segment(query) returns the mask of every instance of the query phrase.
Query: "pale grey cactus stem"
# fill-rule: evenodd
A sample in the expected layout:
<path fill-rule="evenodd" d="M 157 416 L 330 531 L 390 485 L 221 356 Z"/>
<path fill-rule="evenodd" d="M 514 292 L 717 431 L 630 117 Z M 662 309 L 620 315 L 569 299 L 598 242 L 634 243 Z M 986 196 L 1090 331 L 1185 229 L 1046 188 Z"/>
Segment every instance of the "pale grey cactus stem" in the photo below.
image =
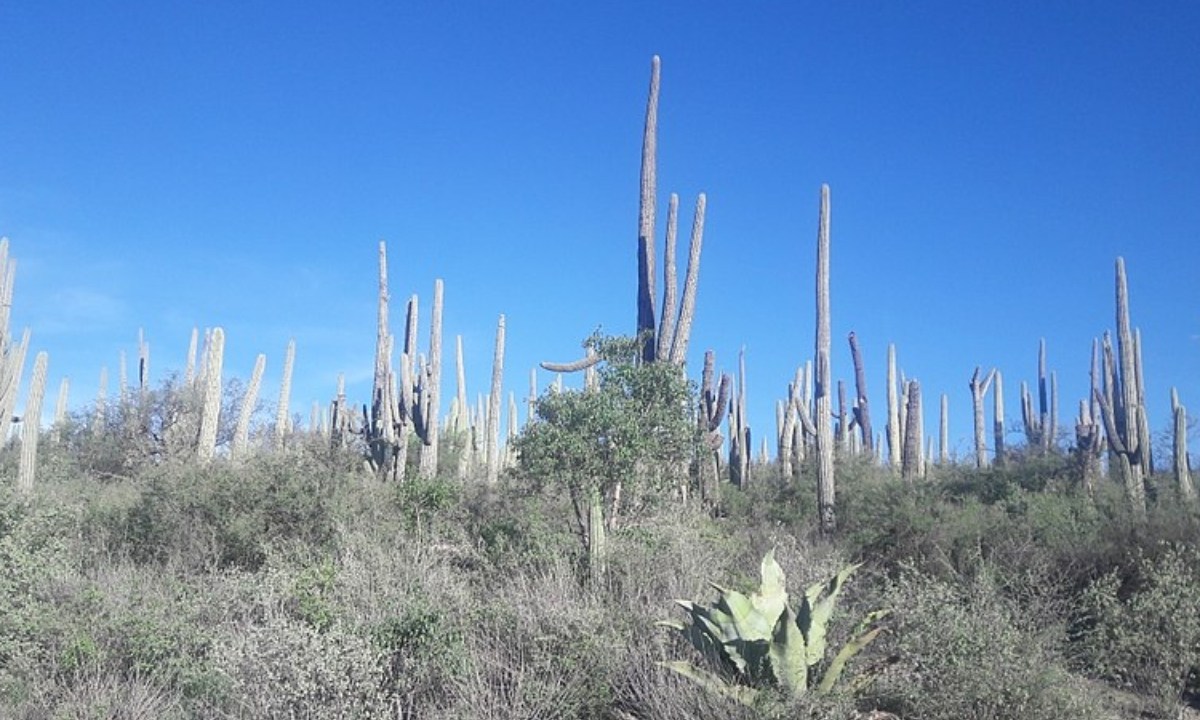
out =
<path fill-rule="evenodd" d="M 1194 502 L 1196 498 L 1196 492 L 1190 473 L 1187 445 L 1187 417 L 1186 410 L 1179 400 L 1177 390 L 1172 387 L 1171 396 L 1173 419 L 1173 465 L 1175 481 L 1180 496 L 1190 502 Z"/>
<path fill-rule="evenodd" d="M 442 327 L 444 286 L 442 279 L 436 279 L 435 284 L 430 336 L 430 355 L 424 379 L 424 391 L 422 395 L 422 429 L 418 475 L 422 478 L 431 479 L 436 476 L 438 463 L 440 394 L 442 355 Z"/>
<path fill-rule="evenodd" d="M 505 315 L 500 315 L 498 319 L 493 362 L 493 368 L 486 420 L 486 444 L 487 482 L 492 485 L 498 481 L 500 466 L 499 441 L 505 338 Z"/>
<path fill-rule="evenodd" d="M 900 468 L 902 464 L 902 441 L 900 401 L 898 396 L 896 350 L 894 344 L 889 344 L 887 354 L 887 409 L 888 413 L 887 436 L 889 455 L 889 463 L 893 470 Z"/>
<path fill-rule="evenodd" d="M 266 364 L 266 354 L 258 354 L 256 361 L 249 383 L 242 401 L 231 450 L 232 456 L 236 459 L 244 456 L 248 450 L 249 442 L 249 428 L 257 400 Z"/>
<path fill-rule="evenodd" d="M 992 382 L 997 379 L 998 373 L 993 368 L 981 379 L 981 368 L 977 366 L 969 383 L 969 387 L 972 398 L 975 458 L 976 468 L 986 468 L 989 464 L 986 443 L 984 399 Z"/>
<path fill-rule="evenodd" d="M 101 368 L 99 378 L 92 428 L 93 434 L 99 434 L 103 432 L 106 426 L 107 401 L 108 370 L 106 366 Z"/>
<path fill-rule="evenodd" d="M 54 418 L 54 424 L 52 430 L 52 440 L 58 443 L 61 439 L 63 429 L 67 426 L 68 414 L 69 388 L 70 382 L 68 377 L 63 377 L 60 383 L 55 409 Z"/>
<path fill-rule="evenodd" d="M 296 347 L 294 339 L 290 339 L 285 352 L 283 371 L 277 407 L 274 435 L 275 445 L 278 449 L 283 447 L 289 430 L 289 410 L 292 379 Z"/>
<path fill-rule="evenodd" d="M 186 388 L 192 387 L 195 377 L 195 372 L 198 348 L 198 328 L 194 327 L 191 332 L 186 358 L 184 378 L 184 384 Z"/>
<path fill-rule="evenodd" d="M 832 421 L 831 321 L 830 304 L 830 193 L 828 185 L 821 185 L 818 227 L 816 289 L 815 373 L 814 396 L 815 400 L 817 500 L 820 532 L 824 535 L 831 535 L 836 529 L 835 502 L 835 483 L 833 459 L 834 449 Z"/>
<path fill-rule="evenodd" d="M 217 327 L 212 330 L 205 354 L 205 370 L 203 374 L 203 401 L 201 409 L 200 428 L 197 449 L 197 458 L 201 464 L 211 462 L 215 456 L 221 400 L 222 370 L 225 338 L 223 328 Z"/>
<path fill-rule="evenodd" d="M 42 407 L 46 383 L 48 356 L 44 351 L 38 353 L 35 359 L 28 397 L 22 419 L 21 451 L 18 475 L 18 489 L 27 494 L 32 491 L 36 474 L 38 442 L 40 434 Z"/>
<path fill-rule="evenodd" d="M 663 271 L 664 289 L 655 357 L 664 358 L 670 357 L 676 319 L 673 314 L 677 301 L 676 251 L 677 237 L 678 195 L 672 192 L 669 197 L 668 215 L 664 255 L 664 267 Z"/>
<path fill-rule="evenodd" d="M 656 167 L 657 123 L 661 62 L 656 54 L 651 61 L 651 74 L 643 136 L 640 182 L 638 240 L 637 333 L 644 343 L 642 357 L 645 362 L 654 362 L 657 347 L 655 341 L 655 220 L 657 196 Z"/>

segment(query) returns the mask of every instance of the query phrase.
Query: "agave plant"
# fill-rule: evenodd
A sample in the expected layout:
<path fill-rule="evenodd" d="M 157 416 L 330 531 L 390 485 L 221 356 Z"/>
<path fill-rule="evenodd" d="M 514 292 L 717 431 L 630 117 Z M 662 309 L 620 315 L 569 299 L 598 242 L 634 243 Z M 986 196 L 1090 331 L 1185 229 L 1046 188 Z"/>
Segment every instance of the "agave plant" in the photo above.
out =
<path fill-rule="evenodd" d="M 815 669 L 826 658 L 828 625 L 840 591 L 850 576 L 861 566 L 857 564 L 847 566 L 827 581 L 809 586 L 796 613 L 789 607 L 785 576 L 770 550 L 762 560 L 760 588 L 750 596 L 713 583 L 720 596 L 710 608 L 684 599 L 674 601 L 688 613 L 690 622 L 668 620 L 657 623 L 678 632 L 719 669 L 717 673 L 685 661 L 667 662 L 663 666 L 688 678 L 709 690 L 750 706 L 758 702 L 764 690 L 778 690 L 793 698 L 812 692 L 827 693 L 837 683 L 848 661 L 876 638 L 882 629 L 876 624 L 888 611 L 877 611 L 867 615 L 817 679 Z"/>

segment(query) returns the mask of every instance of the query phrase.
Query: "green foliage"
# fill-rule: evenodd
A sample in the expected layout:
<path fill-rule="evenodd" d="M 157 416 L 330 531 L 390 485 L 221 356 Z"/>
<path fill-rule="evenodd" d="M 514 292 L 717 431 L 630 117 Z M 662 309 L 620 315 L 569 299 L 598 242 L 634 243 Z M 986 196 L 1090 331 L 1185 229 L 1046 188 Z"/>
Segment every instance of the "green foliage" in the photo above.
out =
<path fill-rule="evenodd" d="M 676 600 L 677 604 L 689 613 L 690 622 L 663 621 L 659 624 L 676 630 L 697 650 L 719 667 L 720 674 L 715 674 L 684 661 L 667 663 L 665 667 L 691 679 L 705 688 L 747 705 L 762 702 L 764 689 L 777 688 L 787 699 L 796 699 L 813 690 L 821 694 L 828 693 L 839 679 L 847 662 L 873 641 L 882 630 L 874 624 L 887 613 L 877 612 L 868 614 L 826 668 L 819 682 L 809 671 L 826 661 L 827 636 L 831 617 L 841 590 L 859 565 L 849 565 L 827 581 L 809 586 L 796 613 L 789 606 L 784 573 L 776 561 L 772 550 L 762 559 L 760 588 L 749 596 L 714 584 L 720 595 L 712 607 L 706 607 L 690 601 Z"/>
<path fill-rule="evenodd" d="M 331 601 L 338 569 L 329 558 L 305 569 L 295 581 L 293 591 L 294 612 L 297 618 L 320 633 L 329 630 L 333 625 L 336 612 Z"/>
<path fill-rule="evenodd" d="M 569 487 L 573 497 L 582 502 L 592 488 L 598 488 L 608 499 L 619 484 L 627 501 L 635 505 L 646 500 L 639 493 L 657 491 L 680 479 L 671 472 L 687 465 L 694 447 L 695 429 L 690 417 L 691 398 L 689 385 L 678 368 L 665 363 L 637 364 L 630 359 L 636 352 L 636 342 L 621 338 L 592 340 L 605 363 L 600 366 L 597 391 L 548 392 L 539 399 L 536 410 L 538 419 L 517 439 L 520 467 L 526 476 L 544 482 L 562 482 Z"/>
<path fill-rule="evenodd" d="M 1082 668 L 1122 687 L 1150 697 L 1162 712 L 1175 712 L 1185 696 L 1198 690 L 1197 673 L 1200 669 L 1200 596 L 1197 591 L 1200 574 L 1200 550 L 1193 546 L 1165 546 L 1156 557 L 1141 556 L 1136 559 L 1131 572 L 1111 571 L 1098 578 L 1081 596 L 1075 626 L 1077 660 Z"/>
<path fill-rule="evenodd" d="M 992 720 L 1058 720 L 1071 717 L 1105 717 L 1100 701 L 1073 681 L 1056 649 L 1056 628 L 1041 626 L 1046 618 L 1030 617 L 1021 606 L 1005 596 L 984 574 L 964 586 L 906 570 L 885 592 L 884 601 L 895 610 L 892 629 L 878 647 L 886 656 L 886 668 L 865 691 L 865 698 L 874 705 L 903 716 L 933 720 L 959 720 L 963 718 L 988 718 Z"/>
<path fill-rule="evenodd" d="M 204 468 L 167 466 L 149 471 L 141 479 L 140 491 L 125 508 L 115 508 L 92 529 L 109 548 L 142 563 L 170 561 L 192 567 L 238 568 L 252 570 L 261 567 L 272 544 L 292 541 L 314 550 L 329 548 L 335 531 L 332 502 L 337 485 L 311 473 L 296 473 L 284 458 L 261 458 L 240 468 L 218 463 Z"/>

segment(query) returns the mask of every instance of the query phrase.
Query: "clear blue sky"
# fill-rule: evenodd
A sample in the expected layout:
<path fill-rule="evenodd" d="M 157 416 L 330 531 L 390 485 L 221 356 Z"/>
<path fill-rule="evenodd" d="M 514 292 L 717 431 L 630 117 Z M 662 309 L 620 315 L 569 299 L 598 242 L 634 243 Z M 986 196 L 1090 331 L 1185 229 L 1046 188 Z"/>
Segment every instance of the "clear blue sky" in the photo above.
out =
<path fill-rule="evenodd" d="M 690 367 L 696 374 L 706 347 L 730 370 L 745 345 L 755 436 L 774 437 L 773 403 L 813 347 L 813 277 L 818 186 L 832 186 L 834 375 L 851 379 L 846 333 L 856 329 L 866 354 L 874 415 L 882 428 L 885 345 L 896 342 L 901 365 L 926 391 L 927 430 L 935 431 L 937 394 L 949 392 L 957 451 L 968 450 L 969 377 L 976 364 L 1004 371 L 1010 418 L 1018 414 L 1017 382 L 1035 379 L 1037 339 L 1044 336 L 1061 381 L 1064 421 L 1085 393 L 1091 339 L 1113 325 L 1113 260 L 1127 258 L 1135 324 L 1142 328 L 1154 429 L 1166 429 L 1169 387 L 1200 414 L 1200 5 L 1194 2 L 816 3 L 161 3 L 100 4 L 50 1 L 0 4 L 0 227 L 19 262 L 13 324 L 34 330 L 34 349 L 49 350 L 52 383 L 69 374 L 76 404 L 91 399 L 102 364 L 114 375 L 120 348 L 134 355 L 137 328 L 146 328 L 156 375 L 181 367 L 193 325 L 226 327 L 228 373 L 246 378 L 259 351 L 269 355 L 264 398 L 273 403 L 288 337 L 298 341 L 294 408 L 330 400 L 338 372 L 346 372 L 354 398 L 366 400 L 373 354 L 376 242 L 389 242 L 393 295 L 431 297 L 435 277 L 446 282 L 445 333 L 465 337 L 471 395 L 486 389 L 496 316 L 508 315 L 508 389 L 526 394 L 529 370 L 539 359 L 570 359 L 591 330 L 633 331 L 639 151 L 650 57 L 663 57 L 659 152 L 660 219 L 670 191 L 679 192 L 687 226 L 696 192 L 708 192 L 708 222 Z"/>

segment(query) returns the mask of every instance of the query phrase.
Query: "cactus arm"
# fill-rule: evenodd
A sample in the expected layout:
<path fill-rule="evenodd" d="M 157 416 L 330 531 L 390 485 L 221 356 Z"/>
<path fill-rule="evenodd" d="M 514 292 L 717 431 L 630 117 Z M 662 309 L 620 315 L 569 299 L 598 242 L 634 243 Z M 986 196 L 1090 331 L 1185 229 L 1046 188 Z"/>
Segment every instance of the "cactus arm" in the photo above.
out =
<path fill-rule="evenodd" d="M 676 319 L 673 314 L 676 308 L 678 290 L 676 272 L 677 221 L 678 211 L 678 195 L 674 193 L 669 195 L 668 215 L 663 270 L 664 290 L 657 341 L 656 358 L 665 359 L 670 358 Z"/>
<path fill-rule="evenodd" d="M 655 336 L 655 282 L 654 231 L 656 207 L 656 161 L 657 119 L 661 60 L 657 55 L 652 58 L 651 76 L 643 136 L 639 205 L 637 315 L 637 334 L 643 343 L 642 358 L 644 362 L 654 362 L 656 349 Z"/>
<path fill-rule="evenodd" d="M 669 360 L 676 365 L 682 366 L 685 362 L 690 339 L 691 327 L 694 319 L 700 261 L 703 239 L 706 209 L 706 194 L 699 193 L 695 207 L 693 225 L 689 251 L 689 257 L 678 318 L 675 328 Z"/>
<path fill-rule="evenodd" d="M 589 354 L 589 355 L 574 361 L 563 363 L 558 363 L 546 361 L 539 363 L 542 368 L 550 372 L 565 373 L 571 373 L 581 371 L 594 366 L 599 363 L 601 359 L 599 355 L 595 355 Z"/>

